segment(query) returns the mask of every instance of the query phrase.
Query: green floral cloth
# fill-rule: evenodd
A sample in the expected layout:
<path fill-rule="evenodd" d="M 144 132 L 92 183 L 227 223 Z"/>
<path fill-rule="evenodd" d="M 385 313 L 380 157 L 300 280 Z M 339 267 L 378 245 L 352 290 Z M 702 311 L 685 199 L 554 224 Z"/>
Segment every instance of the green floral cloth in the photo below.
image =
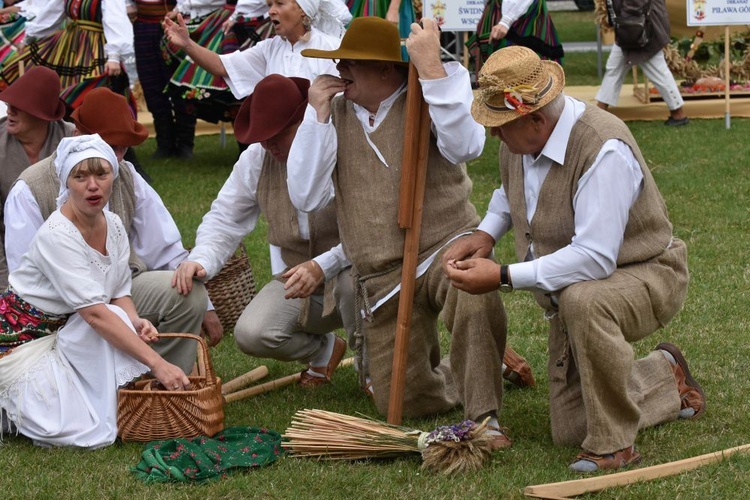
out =
<path fill-rule="evenodd" d="M 147 483 L 178 482 L 203 482 L 229 475 L 244 468 L 257 467 L 274 463 L 284 452 L 281 443 L 282 439 L 279 433 L 268 429 L 252 427 L 230 427 L 210 438 L 202 435 L 192 439 L 173 439 L 148 443 L 142 454 L 140 463 L 130 469 L 140 479 Z"/>

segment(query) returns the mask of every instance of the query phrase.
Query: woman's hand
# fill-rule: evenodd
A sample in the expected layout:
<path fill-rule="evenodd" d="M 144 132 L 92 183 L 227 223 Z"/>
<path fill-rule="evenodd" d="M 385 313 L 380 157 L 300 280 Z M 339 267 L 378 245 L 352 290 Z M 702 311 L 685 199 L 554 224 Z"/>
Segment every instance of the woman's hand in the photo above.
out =
<path fill-rule="evenodd" d="M 120 75 L 122 70 L 119 62 L 110 60 L 105 63 L 104 72 L 107 75 L 112 76 L 116 76 Z"/>
<path fill-rule="evenodd" d="M 222 25 L 222 31 L 225 36 L 228 35 L 236 23 L 235 19 L 229 18 Z"/>
<path fill-rule="evenodd" d="M 184 261 L 175 269 L 171 284 L 173 288 L 176 286 L 178 293 L 187 296 L 192 289 L 194 276 L 201 279 L 206 277 L 207 273 L 201 264 L 193 261 Z"/>
<path fill-rule="evenodd" d="M 151 373 L 167 390 L 172 390 L 177 391 L 190 389 L 191 383 L 189 379 L 179 367 L 169 363 L 160 357 L 160 361 L 152 368 Z"/>
<path fill-rule="evenodd" d="M 490 41 L 495 41 L 500 40 L 505 38 L 508 32 L 508 28 L 501 24 L 497 24 L 492 28 L 490 36 Z"/>
<path fill-rule="evenodd" d="M 149 320 L 141 318 L 137 318 L 133 323 L 133 327 L 134 326 L 139 337 L 146 343 L 150 343 L 154 342 L 159 339 L 159 333 L 157 330 Z"/>
<path fill-rule="evenodd" d="M 191 42 L 188 29 L 182 15 L 178 13 L 176 17 L 176 22 L 168 17 L 164 18 L 162 25 L 165 35 L 170 43 L 179 48 L 186 48 L 189 44 Z"/>

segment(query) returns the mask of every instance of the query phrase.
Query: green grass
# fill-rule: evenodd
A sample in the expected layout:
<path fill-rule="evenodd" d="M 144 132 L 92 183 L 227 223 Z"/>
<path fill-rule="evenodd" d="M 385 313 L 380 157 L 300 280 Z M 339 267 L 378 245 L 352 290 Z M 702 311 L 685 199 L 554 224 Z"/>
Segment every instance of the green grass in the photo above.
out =
<path fill-rule="evenodd" d="M 669 327 L 634 346 L 643 355 L 661 341 L 674 341 L 684 350 L 694 375 L 703 385 L 709 400 L 705 417 L 695 422 L 676 422 L 640 432 L 636 443 L 644 457 L 643 466 L 655 465 L 720 450 L 750 442 L 746 395 L 750 392 L 747 363 L 750 358 L 750 324 L 747 313 L 750 296 L 750 178 L 745 151 L 735 145 L 744 143 L 750 132 L 750 120 L 734 119 L 730 130 L 725 130 L 723 120 L 693 120 L 688 127 L 672 128 L 649 122 L 629 122 L 669 207 L 675 233 L 688 243 L 692 285 L 685 306 Z M 520 498 L 526 485 L 577 479 L 565 468 L 577 450 L 553 447 L 549 432 L 546 367 L 546 326 L 541 313 L 528 293 L 504 295 L 509 316 L 509 338 L 512 345 L 530 360 L 540 386 L 533 390 L 507 389 L 501 420 L 514 439 L 514 448 L 495 455 L 482 472 L 448 479 L 422 471 L 418 459 L 348 463 L 321 462 L 284 458 L 272 466 L 201 486 L 175 485 L 145 486 L 128 471 L 138 462 L 142 444 L 118 444 L 96 452 L 34 448 L 25 438 L 5 436 L 0 450 L 4 498 L 252 498 L 257 497 L 282 498 Z M 148 162 L 147 157 L 154 148 L 152 139 L 137 150 L 159 193 L 177 221 L 186 245 L 192 245 L 197 225 L 229 172 L 237 151 L 233 143 L 222 149 L 217 136 L 198 137 L 195 160 L 184 163 L 174 161 Z M 297 409 L 320 408 L 350 414 L 360 413 L 376 416 L 376 409 L 357 387 L 356 373 L 349 367 L 339 371 L 333 385 L 310 392 L 291 387 L 226 406 L 226 425 L 265 426 L 283 432 Z M 750 457 L 745 456 L 665 479 L 604 491 L 600 498 L 741 498 L 750 486 Z M 300 369 L 300 365 L 255 359 L 239 354 L 229 333 L 213 353 L 214 367 L 225 380 L 265 363 L 274 379 Z M 472 200 L 483 214 L 493 189 L 499 184 L 497 168 L 497 140 L 490 138 L 483 156 L 468 166 L 475 184 Z M 259 287 L 270 279 L 264 223 L 246 241 Z M 410 420 L 404 424 L 423 429 L 460 420 L 460 410 L 430 419 Z M 498 257 L 505 262 L 514 260 L 510 237 L 498 244 Z"/>
<path fill-rule="evenodd" d="M 693 120 L 689 127 L 674 129 L 647 122 L 629 122 L 668 204 L 676 234 L 688 242 L 692 286 L 683 310 L 668 328 L 635 345 L 641 355 L 664 339 L 681 345 L 695 375 L 704 386 L 710 407 L 700 421 L 674 423 L 643 431 L 636 440 L 646 467 L 744 444 L 750 441 L 746 396 L 750 388 L 746 368 L 750 353 L 750 326 L 746 311 L 750 296 L 750 199 L 750 179 L 741 145 L 750 132 L 750 120 L 733 119 L 731 130 L 725 130 L 723 120 Z M 1 450 L 4 493 L 7 498 L 252 498 L 256 497 L 283 498 L 451 498 L 486 497 L 521 498 L 523 486 L 578 478 L 565 469 L 576 449 L 553 447 L 549 434 L 546 366 L 546 325 L 530 294 L 516 293 L 504 297 L 509 316 L 509 342 L 532 363 L 539 385 L 535 390 L 508 389 L 501 418 L 514 439 L 515 448 L 496 455 L 482 472 L 448 480 L 420 470 L 418 459 L 352 463 L 328 463 L 284 458 L 274 465 L 203 486 L 170 485 L 144 486 L 127 469 L 138 462 L 142 444 L 119 444 L 95 452 L 36 448 L 23 438 L 6 436 Z M 186 246 L 191 246 L 200 220 L 231 170 L 237 152 L 233 141 L 222 149 L 217 136 L 198 137 L 194 162 L 147 161 L 155 146 L 151 140 L 138 149 L 142 162 L 178 224 Z M 358 390 L 355 372 L 347 367 L 338 373 L 334 385 L 308 393 L 292 387 L 226 406 L 226 425 L 263 425 L 283 432 L 296 409 L 323 408 L 350 414 L 358 412 L 376 416 L 374 405 Z M 604 491 L 600 498 L 740 498 L 750 485 L 750 458 L 744 456 L 665 479 Z M 230 333 L 213 352 L 214 368 L 226 380 L 266 363 L 274 379 L 300 369 L 297 365 L 249 358 L 237 351 Z M 483 156 L 468 166 L 475 185 L 472 200 L 483 214 L 493 189 L 499 184 L 496 139 L 489 139 Z M 552 12 L 562 42 L 596 41 L 592 12 Z M 245 240 L 259 287 L 271 279 L 264 219 Z M 595 52 L 566 54 L 565 67 L 568 85 L 598 85 Z M 424 429 L 461 419 L 459 410 L 446 415 L 404 423 Z M 500 260 L 514 260 L 510 237 L 497 247 Z"/>

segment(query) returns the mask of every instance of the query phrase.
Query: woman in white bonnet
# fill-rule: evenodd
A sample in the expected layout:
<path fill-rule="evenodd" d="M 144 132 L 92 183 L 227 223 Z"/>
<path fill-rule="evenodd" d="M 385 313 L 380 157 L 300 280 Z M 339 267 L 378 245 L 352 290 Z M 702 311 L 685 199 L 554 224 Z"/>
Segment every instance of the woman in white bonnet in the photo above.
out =
<path fill-rule="evenodd" d="M 164 23 L 165 33 L 171 43 L 185 50 L 196 63 L 212 74 L 223 77 L 236 98 L 240 99 L 251 94 L 259 81 L 268 75 L 276 73 L 288 77 L 300 77 L 312 81 L 320 74 L 339 75 L 332 60 L 301 57 L 300 51 L 309 48 L 332 50 L 338 48 L 346 26 L 352 18 L 343 0 L 267 0 L 269 8 L 268 14 L 275 28 L 276 36 L 262 41 L 247 50 L 221 55 L 202 47 L 190 38 L 187 28 L 181 16 L 177 16 L 177 23 L 166 18 Z"/>
<path fill-rule="evenodd" d="M 43 446 L 70 446 L 96 448 L 111 444 L 116 438 L 117 388 L 149 371 L 169 390 L 182 390 L 191 384 L 180 368 L 166 362 L 147 343 L 158 339 L 158 333 L 150 322 L 138 316 L 130 296 L 129 242 L 120 218 L 105 209 L 112 192 L 112 184 L 118 173 L 118 162 L 112 149 L 96 134 L 64 138 L 58 146 L 55 166 L 60 182 L 58 208 L 38 230 L 18 269 L 9 275 L 9 287 L 0 297 L 0 406 L 4 433 L 12 429 Z"/>

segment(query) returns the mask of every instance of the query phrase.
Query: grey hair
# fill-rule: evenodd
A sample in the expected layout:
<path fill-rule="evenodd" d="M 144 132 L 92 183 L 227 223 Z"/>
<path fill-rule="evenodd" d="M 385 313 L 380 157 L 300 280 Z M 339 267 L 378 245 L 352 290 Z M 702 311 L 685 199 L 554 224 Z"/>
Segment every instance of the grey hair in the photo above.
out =
<path fill-rule="evenodd" d="M 556 120 L 560 117 L 563 111 L 565 104 L 565 98 L 564 93 L 561 92 L 551 101 L 538 110 L 536 111 L 542 114 L 548 118 Z"/>

